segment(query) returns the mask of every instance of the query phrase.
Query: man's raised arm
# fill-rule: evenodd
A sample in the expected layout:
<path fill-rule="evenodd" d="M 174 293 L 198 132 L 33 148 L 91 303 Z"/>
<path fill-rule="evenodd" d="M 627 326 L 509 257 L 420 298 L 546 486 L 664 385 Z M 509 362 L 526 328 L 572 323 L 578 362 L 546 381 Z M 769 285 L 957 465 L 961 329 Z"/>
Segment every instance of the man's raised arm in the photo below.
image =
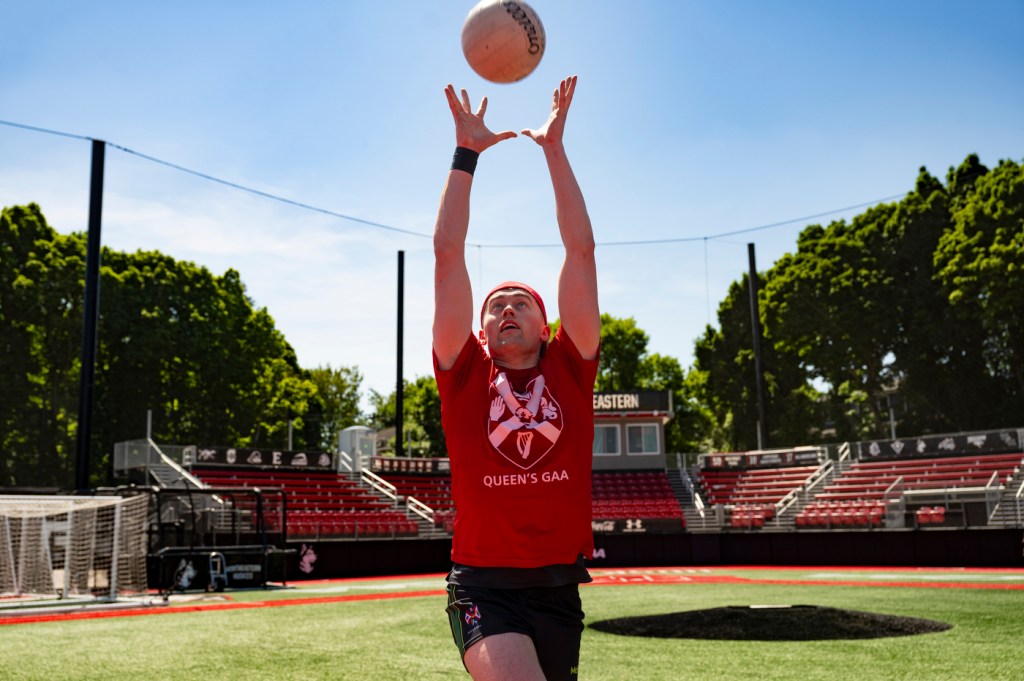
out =
<path fill-rule="evenodd" d="M 582 193 L 567 157 L 562 141 L 566 117 L 574 94 L 577 78 L 573 76 L 562 81 L 554 92 L 551 113 L 541 129 L 521 131 L 542 147 L 551 177 L 555 197 L 557 221 L 566 256 L 559 276 L 558 306 L 561 323 L 583 357 L 589 359 L 596 357 L 600 342 L 600 321 L 594 239 L 590 220 Z"/>
<path fill-rule="evenodd" d="M 469 223 L 470 195 L 477 157 L 484 150 L 500 141 L 517 136 L 513 130 L 493 134 L 482 121 L 488 104 L 485 96 L 477 111 L 473 114 L 466 89 L 461 91 L 461 99 L 457 97 L 453 86 L 449 84 L 445 91 L 455 124 L 456 138 L 456 151 L 441 198 L 433 239 L 435 259 L 434 291 L 435 303 L 433 326 L 433 349 L 442 370 L 451 368 L 472 331 L 473 319 L 472 291 L 465 259 L 465 243 Z"/>

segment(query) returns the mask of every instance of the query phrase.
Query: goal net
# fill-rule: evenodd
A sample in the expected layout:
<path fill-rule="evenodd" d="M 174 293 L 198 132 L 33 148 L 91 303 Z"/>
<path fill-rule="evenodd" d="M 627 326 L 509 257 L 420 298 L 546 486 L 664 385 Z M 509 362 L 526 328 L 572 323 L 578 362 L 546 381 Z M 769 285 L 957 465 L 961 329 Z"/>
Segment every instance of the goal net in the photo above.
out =
<path fill-rule="evenodd" d="M 145 534 L 148 499 L 146 495 L 126 497 L 112 496 L 75 497 L 69 496 L 0 496 L 0 598 L 55 597 L 91 597 L 115 599 L 120 595 L 145 593 L 147 587 L 146 572 L 146 539 Z"/>

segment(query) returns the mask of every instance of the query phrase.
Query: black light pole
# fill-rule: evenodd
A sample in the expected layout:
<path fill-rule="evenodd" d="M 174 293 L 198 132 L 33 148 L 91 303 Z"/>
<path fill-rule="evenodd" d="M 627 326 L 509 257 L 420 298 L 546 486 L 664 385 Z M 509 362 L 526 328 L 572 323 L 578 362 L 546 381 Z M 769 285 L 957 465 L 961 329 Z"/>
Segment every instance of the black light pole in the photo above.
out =
<path fill-rule="evenodd" d="M 755 382 L 757 397 L 758 414 L 757 433 L 758 449 L 765 449 L 768 445 L 767 441 L 766 412 L 764 400 L 763 367 L 761 344 L 761 331 L 759 319 L 759 306 L 757 288 L 757 275 L 754 243 L 748 243 L 749 275 L 749 288 L 753 346 L 755 361 Z"/>
<path fill-rule="evenodd" d="M 404 403 L 403 362 L 403 330 L 404 308 L 404 251 L 398 250 L 397 311 L 397 350 L 396 371 L 397 375 L 396 396 L 396 435 L 395 454 L 400 457 L 404 455 L 403 437 Z"/>
<path fill-rule="evenodd" d="M 90 490 L 89 475 L 91 461 L 90 450 L 95 364 L 98 330 L 101 242 L 101 224 L 105 154 L 105 141 L 92 140 L 91 180 L 84 293 L 84 312 L 80 377 L 80 388 L 75 479 L 75 489 L 80 492 Z"/>

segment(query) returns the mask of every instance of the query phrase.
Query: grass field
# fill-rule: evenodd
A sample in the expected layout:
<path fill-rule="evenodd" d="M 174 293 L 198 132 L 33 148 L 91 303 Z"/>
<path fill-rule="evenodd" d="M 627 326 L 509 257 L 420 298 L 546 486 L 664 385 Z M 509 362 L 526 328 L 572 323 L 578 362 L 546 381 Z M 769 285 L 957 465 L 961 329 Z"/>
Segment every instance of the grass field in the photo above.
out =
<path fill-rule="evenodd" d="M 667 679 L 935 680 L 1023 679 L 1022 633 L 1024 629 L 1024 570 L 877 570 L 830 568 L 712 568 L 706 569 L 595 571 L 595 583 L 581 589 L 588 623 L 609 618 L 743 605 L 816 605 L 936 620 L 954 625 L 946 632 L 896 638 L 798 642 L 720 641 L 626 637 L 585 630 L 579 678 L 588 680 Z M 294 588 L 201 595 L 150 610 L 157 614 L 16 623 L 0 626 L 0 678 L 14 680 L 98 679 L 207 680 L 356 679 L 367 681 L 406 679 L 467 679 L 446 627 L 442 576 L 424 576 L 296 584 Z"/>

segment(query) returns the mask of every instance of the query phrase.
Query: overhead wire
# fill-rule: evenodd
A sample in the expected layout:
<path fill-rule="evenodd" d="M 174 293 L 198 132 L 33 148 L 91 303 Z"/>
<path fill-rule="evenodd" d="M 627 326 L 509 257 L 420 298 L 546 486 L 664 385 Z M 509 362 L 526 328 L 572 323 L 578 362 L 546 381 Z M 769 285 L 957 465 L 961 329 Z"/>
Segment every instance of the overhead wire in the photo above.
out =
<path fill-rule="evenodd" d="M 8 121 L 0 120 L 1 125 L 47 134 L 89 141 L 101 141 L 107 146 L 156 164 L 209 181 L 273 201 L 366 226 L 415 237 L 432 238 L 429 234 L 352 216 L 261 190 L 199 171 L 114 143 L 82 135 Z M 657 245 L 703 241 L 717 240 L 817 219 L 875 205 L 901 198 L 903 193 L 801 217 L 715 234 L 640 240 L 596 242 L 596 247 L 638 246 Z M 491 244 L 466 242 L 468 246 L 495 249 L 518 248 L 560 248 L 562 243 L 539 243 Z"/>
<path fill-rule="evenodd" d="M 376 228 L 418 237 L 430 237 L 431 235 L 364 219 L 315 206 L 226 180 L 142 153 L 132 149 L 108 142 L 108 146 L 155 163 L 189 174 L 258 196 L 296 207 Z"/>

